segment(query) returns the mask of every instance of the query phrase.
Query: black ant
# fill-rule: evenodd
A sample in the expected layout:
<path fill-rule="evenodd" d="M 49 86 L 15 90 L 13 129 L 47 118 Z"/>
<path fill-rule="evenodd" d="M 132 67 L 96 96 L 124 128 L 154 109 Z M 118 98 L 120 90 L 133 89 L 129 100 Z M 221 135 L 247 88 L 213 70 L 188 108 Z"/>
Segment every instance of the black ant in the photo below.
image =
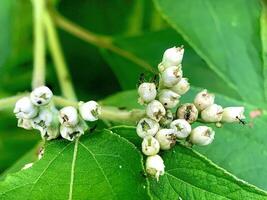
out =
<path fill-rule="evenodd" d="M 238 117 L 237 115 L 236 118 L 237 120 L 238 118 L 239 123 L 243 125 L 246 125 L 246 122 Z"/>

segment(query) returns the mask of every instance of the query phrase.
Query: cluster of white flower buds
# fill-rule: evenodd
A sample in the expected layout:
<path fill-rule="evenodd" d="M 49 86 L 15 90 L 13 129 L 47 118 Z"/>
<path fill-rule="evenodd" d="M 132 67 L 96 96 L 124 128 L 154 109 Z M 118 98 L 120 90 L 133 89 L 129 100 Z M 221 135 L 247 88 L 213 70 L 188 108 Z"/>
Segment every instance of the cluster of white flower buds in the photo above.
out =
<path fill-rule="evenodd" d="M 142 105 L 146 105 L 146 117 L 141 119 L 138 123 L 136 129 L 137 135 L 143 139 L 142 146 L 142 152 L 147 156 L 146 165 L 146 170 L 148 174 L 153 176 L 158 180 L 160 175 L 163 175 L 165 166 L 163 160 L 158 154 L 160 150 L 169 150 L 175 145 L 177 141 L 181 143 L 193 145 L 193 144 L 203 146 L 210 144 L 214 140 L 215 133 L 213 129 L 207 126 L 198 126 L 194 128 L 190 126 L 199 119 L 199 112 L 203 122 L 234 122 L 239 121 L 245 118 L 243 107 L 232 107 L 224 108 L 214 103 L 215 96 L 204 90 L 197 94 L 193 103 L 186 103 L 178 106 L 180 97 L 189 91 L 190 85 L 187 78 L 183 77 L 182 67 L 181 63 L 183 58 L 184 51 L 184 47 L 174 47 L 166 50 L 164 53 L 162 61 L 158 66 L 159 72 L 159 87 L 157 88 L 157 83 L 144 82 L 139 85 L 138 91 L 139 97 L 138 102 Z M 172 113 L 173 109 L 176 109 L 176 113 Z"/>
<path fill-rule="evenodd" d="M 60 135 L 67 140 L 72 141 L 76 138 L 82 135 L 86 131 L 88 127 L 85 121 L 96 121 L 101 111 L 100 106 L 94 101 L 89 101 L 85 103 L 81 102 L 80 101 L 78 111 L 74 106 L 69 106 L 65 107 L 58 111 L 54 105 L 52 101 L 53 95 L 52 91 L 46 86 L 42 86 L 35 89 L 31 92 L 30 96 L 23 97 L 17 101 L 15 105 L 14 112 L 18 120 L 18 126 L 28 130 L 35 129 L 40 131 L 42 138 L 47 140 L 51 140 L 56 138 Z"/>

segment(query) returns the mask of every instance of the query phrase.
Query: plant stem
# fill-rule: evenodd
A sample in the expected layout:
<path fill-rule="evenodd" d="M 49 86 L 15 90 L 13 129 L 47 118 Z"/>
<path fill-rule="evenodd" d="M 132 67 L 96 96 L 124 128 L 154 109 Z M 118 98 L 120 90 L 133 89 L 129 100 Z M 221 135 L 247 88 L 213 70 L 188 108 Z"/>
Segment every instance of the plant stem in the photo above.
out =
<path fill-rule="evenodd" d="M 45 5 L 45 4 L 44 0 L 32 0 L 34 13 L 33 15 L 34 27 L 34 66 L 33 70 L 32 87 L 33 89 L 37 87 L 41 86 L 45 84 L 45 43 L 43 21 L 43 16 Z"/>
<path fill-rule="evenodd" d="M 49 13 L 46 11 L 44 15 L 44 22 L 48 38 L 49 49 L 50 51 L 55 64 L 55 67 L 61 90 L 64 97 L 68 98 L 66 99 L 76 100 L 76 96 L 71 79 L 62 51 L 57 34 L 56 29 Z"/>
<path fill-rule="evenodd" d="M 147 62 L 128 51 L 122 49 L 115 45 L 109 37 L 101 36 L 87 30 L 73 23 L 57 13 L 53 12 L 52 11 L 55 22 L 60 28 L 61 28 L 66 31 L 83 40 L 87 42 L 100 48 L 108 49 L 108 50 L 129 60 L 141 67 L 152 73 L 156 74 L 157 73 L 155 69 L 149 64 Z"/>
<path fill-rule="evenodd" d="M 23 94 L 19 94 L 15 96 L 5 98 L 1 99 L 0 100 L 0 110 L 1 110 L 14 107 L 15 104 L 17 100 L 18 100 L 24 96 L 25 96 L 25 93 L 21 93 Z"/>
<path fill-rule="evenodd" d="M 116 107 L 110 106 L 103 106 L 102 104 L 101 108 L 102 111 L 100 117 L 99 116 L 100 119 L 114 122 L 119 122 L 124 123 L 133 124 L 140 120 L 141 118 L 145 116 L 145 111 L 137 109 L 134 109 L 130 111 L 125 110 L 121 110 Z M 72 106 L 76 107 L 78 106 L 78 102 L 74 101 L 71 101 L 64 98 L 55 96 L 54 99 L 54 103 L 59 106 Z"/>

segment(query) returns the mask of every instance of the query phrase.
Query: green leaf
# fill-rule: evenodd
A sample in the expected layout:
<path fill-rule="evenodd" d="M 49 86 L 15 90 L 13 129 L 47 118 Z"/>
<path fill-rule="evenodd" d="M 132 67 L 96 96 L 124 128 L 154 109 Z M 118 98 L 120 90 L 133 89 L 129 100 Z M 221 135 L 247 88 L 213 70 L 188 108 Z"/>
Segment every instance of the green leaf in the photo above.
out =
<path fill-rule="evenodd" d="M 176 144 L 176 146 L 172 150 L 160 152 L 165 164 L 166 172 L 164 176 L 161 176 L 159 182 L 152 178 L 149 179 L 151 185 L 151 189 L 154 199 L 178 199 L 178 197 L 185 199 L 203 199 L 207 200 L 220 199 L 267 199 L 267 193 L 261 191 L 257 188 L 248 184 L 243 181 L 238 179 L 221 168 L 220 168 L 203 156 L 195 151 Z M 130 141 L 139 147 L 141 146 L 141 140 L 136 133 L 135 127 L 127 126 L 117 126 L 110 129 L 116 133 Z"/>
<path fill-rule="evenodd" d="M 260 33 L 260 19 L 261 10 L 260 1 L 227 0 L 226 1 L 200 0 L 193 1 L 185 0 L 178 1 L 166 0 L 153 0 L 164 17 L 174 29 L 178 31 L 183 37 L 193 48 L 207 63 L 209 67 L 229 85 L 247 102 L 266 108 L 266 98 L 264 94 L 263 76 Z"/>
<path fill-rule="evenodd" d="M 184 76 L 189 78 L 192 85 L 199 87 L 208 88 L 212 91 L 216 91 L 238 99 L 241 99 L 236 92 L 227 85 L 228 84 L 206 66 L 207 65 L 183 39 L 174 31 L 170 29 L 153 32 L 148 32 L 142 35 L 133 37 L 122 37 L 115 40 L 116 45 L 132 53 L 151 65 L 156 69 L 159 62 L 161 62 L 163 52 L 168 48 L 175 46 L 184 45 L 185 47 L 185 52 L 183 66 Z M 145 72 L 147 76 L 147 81 L 149 77 L 153 77 L 153 75 L 140 66 L 113 53 L 102 50 L 103 55 L 116 75 L 119 82 L 123 89 L 131 89 L 136 88 L 140 74 Z"/>
<path fill-rule="evenodd" d="M 165 151 L 162 155 L 166 167 L 165 170 L 165 175 L 160 178 L 159 182 L 155 181 L 155 179 L 150 179 L 151 189 L 155 198 L 163 200 L 168 199 L 199 199 L 203 200 L 226 199 L 240 200 L 244 199 L 248 200 L 252 199 L 254 200 L 258 199 L 260 200 L 267 199 L 267 193 L 258 189 L 254 186 L 250 185 L 243 181 L 236 178 L 221 168 L 218 167 L 210 161 L 198 153 L 190 149 L 177 145 L 176 147 L 169 151 Z"/>
<path fill-rule="evenodd" d="M 95 132 L 91 135 L 87 135 L 76 141 L 71 143 L 63 140 L 57 140 L 50 142 L 46 145 L 44 157 L 30 168 L 7 176 L 5 180 L 0 183 L 0 198 L 3 199 L 130 199 L 149 199 L 147 180 L 140 174 L 143 170 L 142 159 L 140 154 L 133 145 L 109 131 L 105 131 L 99 132 Z"/>

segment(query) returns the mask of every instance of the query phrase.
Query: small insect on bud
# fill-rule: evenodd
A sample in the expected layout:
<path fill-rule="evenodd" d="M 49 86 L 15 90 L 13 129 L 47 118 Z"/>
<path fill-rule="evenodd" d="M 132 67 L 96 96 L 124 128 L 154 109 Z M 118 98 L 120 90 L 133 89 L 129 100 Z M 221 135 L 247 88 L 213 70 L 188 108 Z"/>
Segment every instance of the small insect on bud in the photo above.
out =
<path fill-rule="evenodd" d="M 62 108 L 59 112 L 59 122 L 65 126 L 67 126 L 68 127 L 77 125 L 79 121 L 78 113 L 76 108 L 71 106 L 69 106 Z"/>
<path fill-rule="evenodd" d="M 37 115 L 38 111 L 37 107 L 34 106 L 31 101 L 29 97 L 23 97 L 16 102 L 15 107 L 13 112 L 14 112 L 17 118 L 29 119 L 33 118 Z"/>
<path fill-rule="evenodd" d="M 201 111 L 208 107 L 209 106 L 213 104 L 214 104 L 215 96 L 214 94 L 208 93 L 206 89 L 202 90 L 204 91 L 199 92 L 196 96 L 194 100 L 194 103 L 198 110 Z"/>
<path fill-rule="evenodd" d="M 144 138 L 146 136 L 153 136 L 158 132 L 159 128 L 159 123 L 151 119 L 147 118 L 144 118 L 140 120 L 137 125 L 136 131 L 139 137 Z"/>
<path fill-rule="evenodd" d="M 224 108 L 223 111 L 222 118 L 222 122 L 229 122 L 227 123 L 237 122 L 244 123 L 243 119 L 245 119 L 244 111 L 244 107 L 226 107 L 228 108 Z"/>
<path fill-rule="evenodd" d="M 170 66 L 172 67 L 168 67 L 162 74 L 162 77 L 161 75 L 163 85 L 167 87 L 171 87 L 170 88 L 176 85 L 181 79 L 183 74 L 181 68 L 181 66 Z"/>
<path fill-rule="evenodd" d="M 176 114 L 178 119 L 185 119 L 187 122 L 192 123 L 197 120 L 198 116 L 198 111 L 195 105 L 191 103 L 187 103 L 182 105 L 177 109 L 177 110 Z"/>
<path fill-rule="evenodd" d="M 184 50 L 183 46 L 179 47 L 176 47 L 170 48 L 165 51 L 163 55 L 162 63 L 167 67 L 172 66 L 176 66 L 180 64 L 181 64 L 183 58 Z"/>
<path fill-rule="evenodd" d="M 188 137 L 191 131 L 191 125 L 184 119 L 176 119 L 178 120 L 174 120 L 170 125 L 170 128 L 174 130 L 175 130 L 175 134 L 178 139 L 184 139 Z"/>
<path fill-rule="evenodd" d="M 84 121 L 81 121 L 79 124 L 73 127 L 67 127 L 63 125 L 60 126 L 60 135 L 64 138 L 70 141 L 72 141 L 77 138 L 84 134 L 84 133 L 88 128 L 88 127 Z"/>
<path fill-rule="evenodd" d="M 150 136 L 146 136 L 143 140 L 142 145 L 142 152 L 146 155 L 148 156 L 155 155 L 159 152 L 160 148 L 160 144 L 159 143 L 154 137 Z"/>
<path fill-rule="evenodd" d="M 31 92 L 30 96 L 31 100 L 34 105 L 39 106 L 47 105 L 51 100 L 53 96 L 53 94 L 51 90 L 47 87 L 46 86 L 43 86 L 36 88 Z"/>
<path fill-rule="evenodd" d="M 159 94 L 159 100 L 163 105 L 165 108 L 169 108 L 170 109 L 176 107 L 179 102 L 180 95 L 179 95 L 171 90 L 167 89 L 163 89 Z"/>
<path fill-rule="evenodd" d="M 20 118 L 19 117 L 17 126 L 23 128 L 27 130 L 31 130 L 33 128 L 32 125 L 32 119 L 28 119 Z"/>
<path fill-rule="evenodd" d="M 81 102 L 79 105 L 79 111 L 83 119 L 87 121 L 92 121 L 90 122 L 98 120 L 98 118 L 101 113 L 101 108 L 97 102 L 93 101 L 89 101 L 85 103 Z"/>
<path fill-rule="evenodd" d="M 154 83 L 150 83 L 146 82 L 140 85 L 138 89 L 138 93 L 140 97 L 139 101 L 142 103 L 140 104 L 144 103 L 148 103 L 155 99 L 157 94 L 156 85 Z"/>
<path fill-rule="evenodd" d="M 215 133 L 212 129 L 212 128 L 205 126 L 199 126 L 195 128 L 194 128 L 191 133 L 190 136 L 190 141 L 193 145 L 194 144 L 201 146 L 204 146 L 210 144 L 214 139 Z"/>
<path fill-rule="evenodd" d="M 158 182 L 159 179 L 159 176 L 164 175 L 164 171 L 165 167 L 163 159 L 158 155 L 153 155 L 155 156 L 148 156 L 146 162 L 146 172 L 150 175 L 156 178 Z"/>
<path fill-rule="evenodd" d="M 164 107 L 159 101 L 155 100 L 154 100 L 148 104 L 146 109 L 146 113 L 148 117 L 158 122 L 162 119 L 161 118 L 165 116 L 166 112 L 166 111 Z"/>
<path fill-rule="evenodd" d="M 172 148 L 176 143 L 176 141 L 175 130 L 171 129 L 162 129 L 160 130 L 159 130 L 155 137 L 159 143 L 160 145 L 160 149 L 164 150 L 168 150 Z"/>
<path fill-rule="evenodd" d="M 204 109 L 201 113 L 201 118 L 206 122 L 217 122 L 221 121 L 223 112 L 223 108 L 220 106 L 216 104 L 213 104 Z"/>
<path fill-rule="evenodd" d="M 190 88 L 190 85 L 187 78 L 182 78 L 178 83 L 171 88 L 171 90 L 180 95 L 182 95 L 186 93 Z"/>
<path fill-rule="evenodd" d="M 165 116 L 161 118 L 160 122 L 159 122 L 161 126 L 166 127 L 173 121 L 173 114 L 171 110 L 169 108 L 167 111 L 166 109 L 166 113 Z"/>

